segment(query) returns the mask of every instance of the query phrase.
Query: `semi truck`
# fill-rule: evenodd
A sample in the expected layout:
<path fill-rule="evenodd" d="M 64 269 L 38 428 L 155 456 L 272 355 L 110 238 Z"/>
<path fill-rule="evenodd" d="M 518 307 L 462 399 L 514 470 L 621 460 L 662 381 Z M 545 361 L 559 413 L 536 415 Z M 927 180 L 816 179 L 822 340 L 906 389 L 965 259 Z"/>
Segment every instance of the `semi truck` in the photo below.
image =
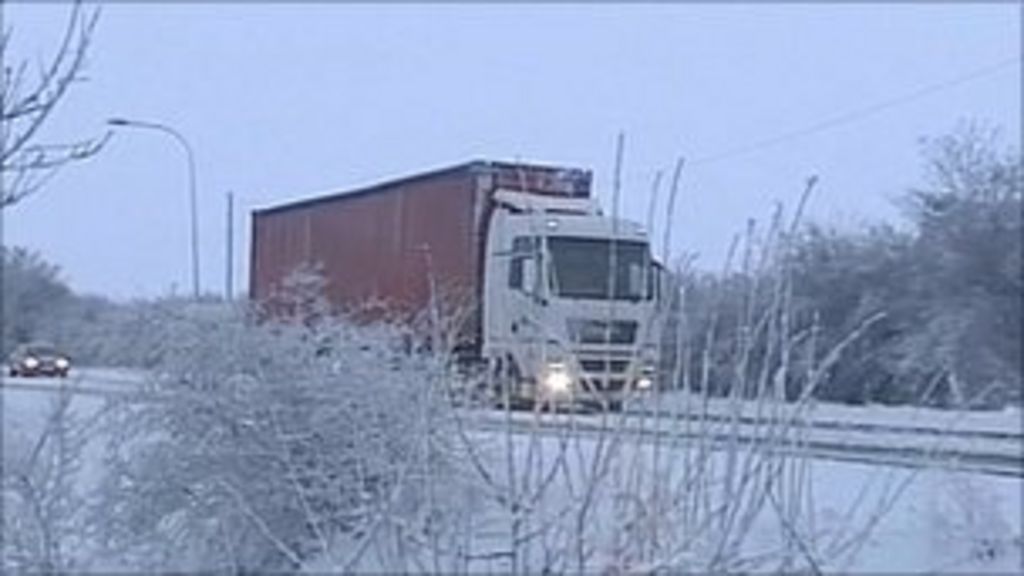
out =
<path fill-rule="evenodd" d="M 607 405 L 619 403 L 626 395 L 658 385 L 659 345 L 663 321 L 663 267 L 653 258 L 647 231 L 638 223 L 606 215 L 591 193 L 592 173 L 587 170 L 546 165 L 478 160 L 363 187 L 256 210 L 252 214 L 250 296 L 258 302 L 271 302 L 292 272 L 304 266 L 316 265 L 324 279 L 323 294 L 334 309 L 357 316 L 375 310 L 401 322 L 425 315 L 446 328 L 447 340 L 463 364 L 483 367 L 493 391 L 509 393 L 504 396 L 536 402 L 589 401 Z"/>

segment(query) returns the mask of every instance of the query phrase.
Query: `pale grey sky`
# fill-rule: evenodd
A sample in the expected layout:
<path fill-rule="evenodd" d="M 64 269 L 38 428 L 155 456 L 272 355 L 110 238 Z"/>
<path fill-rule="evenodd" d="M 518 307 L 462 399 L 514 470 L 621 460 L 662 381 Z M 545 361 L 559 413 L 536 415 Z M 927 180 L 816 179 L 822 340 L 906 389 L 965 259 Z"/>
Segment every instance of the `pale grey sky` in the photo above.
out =
<path fill-rule="evenodd" d="M 623 213 L 642 221 L 654 171 L 670 171 L 676 157 L 707 158 L 899 99 L 899 103 L 776 145 L 687 167 L 674 223 L 675 250 L 697 251 L 704 266 L 718 266 L 731 237 L 749 217 L 766 218 L 775 200 L 794 202 L 808 173 L 821 176 L 811 216 L 843 223 L 898 218 L 890 199 L 921 180 L 919 137 L 947 134 L 964 118 L 1000 125 L 1009 145 L 1021 138 L 1021 8 L 1015 4 L 631 5 L 388 5 L 148 4 L 105 5 L 87 72 L 90 80 L 76 87 L 43 136 L 50 140 L 101 132 L 108 116 L 165 122 L 185 134 L 197 152 L 199 182 L 203 289 L 220 292 L 224 284 L 225 192 L 233 190 L 237 196 L 236 287 L 247 285 L 249 209 L 478 158 L 537 160 L 594 169 L 597 192 L 607 209 L 617 132 L 626 133 Z M 100 157 L 62 172 L 42 194 L 12 208 L 4 218 L 5 244 L 31 247 L 61 267 L 74 289 L 123 298 L 189 291 L 187 179 L 183 154 L 171 138 L 147 131 L 119 132 Z M 57 40 L 67 6 L 15 4 L 3 7 L 22 53 L 41 56 Z M 964 82 L 946 84 L 1016 57 L 1017 61 Z M 659 208 L 658 237 L 667 215 Z"/>

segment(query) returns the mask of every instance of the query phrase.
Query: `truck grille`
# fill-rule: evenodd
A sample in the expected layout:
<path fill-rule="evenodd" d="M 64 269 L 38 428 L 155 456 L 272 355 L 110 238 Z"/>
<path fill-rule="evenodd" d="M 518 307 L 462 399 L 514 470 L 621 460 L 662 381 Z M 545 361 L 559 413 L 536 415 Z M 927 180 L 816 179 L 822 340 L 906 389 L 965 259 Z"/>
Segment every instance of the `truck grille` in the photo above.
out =
<path fill-rule="evenodd" d="M 582 369 L 585 373 L 602 373 L 606 372 L 617 373 L 624 373 L 628 368 L 629 364 L 629 360 L 612 360 L 608 361 L 601 359 L 584 359 L 579 361 Z"/>
<path fill-rule="evenodd" d="M 598 378 L 588 379 L 588 388 L 594 392 L 618 392 L 623 391 L 626 387 L 626 380 L 621 378 L 614 378 L 606 380 Z"/>
<path fill-rule="evenodd" d="M 633 344 L 636 338 L 637 322 L 624 320 L 614 321 L 597 320 L 569 319 L 567 325 L 570 338 L 577 343 L 586 344 Z"/>

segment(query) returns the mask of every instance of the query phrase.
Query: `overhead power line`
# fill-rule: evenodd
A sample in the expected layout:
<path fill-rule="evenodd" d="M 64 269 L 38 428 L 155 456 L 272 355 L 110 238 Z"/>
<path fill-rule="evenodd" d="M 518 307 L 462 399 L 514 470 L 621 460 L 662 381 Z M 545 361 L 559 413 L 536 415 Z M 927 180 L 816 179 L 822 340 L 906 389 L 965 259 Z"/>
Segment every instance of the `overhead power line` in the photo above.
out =
<path fill-rule="evenodd" d="M 837 115 L 799 129 L 783 133 L 707 156 L 696 158 L 690 165 L 703 165 L 746 154 L 778 145 L 785 142 L 834 128 L 909 102 L 994 74 L 1021 61 L 1022 56 L 1015 56 L 991 65 L 977 69 L 961 76 L 925 86 L 913 91 L 896 97 L 881 101 Z"/>

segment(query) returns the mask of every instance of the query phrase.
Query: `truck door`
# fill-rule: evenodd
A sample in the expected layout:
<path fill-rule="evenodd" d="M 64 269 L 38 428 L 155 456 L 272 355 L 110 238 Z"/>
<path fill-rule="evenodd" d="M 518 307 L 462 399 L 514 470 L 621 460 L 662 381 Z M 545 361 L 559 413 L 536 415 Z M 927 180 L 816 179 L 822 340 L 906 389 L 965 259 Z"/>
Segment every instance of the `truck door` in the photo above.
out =
<path fill-rule="evenodd" d="M 522 371 L 526 371 L 540 362 L 541 346 L 544 340 L 542 319 L 536 316 L 542 312 L 541 307 L 546 305 L 541 271 L 542 257 L 539 238 L 522 236 L 514 238 L 512 248 L 512 255 L 509 260 L 508 277 L 509 296 L 507 314 L 509 340 L 513 350 L 513 354 Z"/>

